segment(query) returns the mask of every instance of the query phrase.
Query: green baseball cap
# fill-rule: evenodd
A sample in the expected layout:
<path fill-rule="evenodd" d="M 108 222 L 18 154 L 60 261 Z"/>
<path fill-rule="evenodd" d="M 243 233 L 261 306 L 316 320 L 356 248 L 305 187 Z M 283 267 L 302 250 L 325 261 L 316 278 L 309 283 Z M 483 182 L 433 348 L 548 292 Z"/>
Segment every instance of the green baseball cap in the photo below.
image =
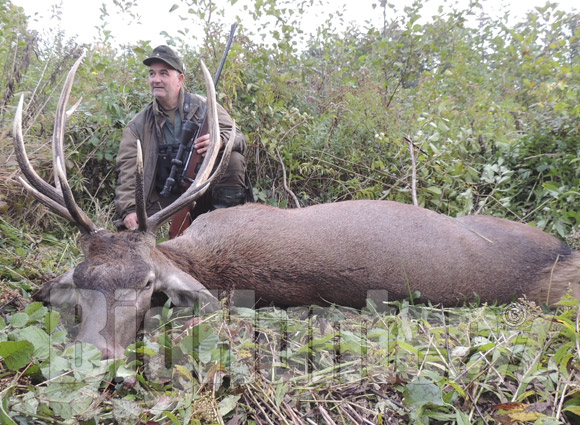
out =
<path fill-rule="evenodd" d="M 157 61 L 160 61 L 165 63 L 173 68 L 183 74 L 184 72 L 184 66 L 182 61 L 170 47 L 165 45 L 160 45 L 153 50 L 152 55 L 144 60 L 143 63 L 148 66 Z"/>

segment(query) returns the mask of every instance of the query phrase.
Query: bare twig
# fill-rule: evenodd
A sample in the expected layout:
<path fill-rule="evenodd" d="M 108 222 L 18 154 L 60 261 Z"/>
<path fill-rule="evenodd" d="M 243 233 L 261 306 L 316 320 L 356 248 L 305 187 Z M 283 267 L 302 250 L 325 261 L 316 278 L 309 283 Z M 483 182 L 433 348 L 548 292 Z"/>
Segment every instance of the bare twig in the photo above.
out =
<path fill-rule="evenodd" d="M 254 384 L 251 385 L 250 396 L 254 401 L 256 405 L 262 412 L 264 416 L 269 423 L 272 423 L 271 417 L 275 420 L 277 417 L 276 423 L 283 423 L 287 425 L 291 425 L 286 419 L 281 411 L 276 407 L 275 403 L 271 400 L 266 391 L 266 388 Z M 265 408 L 266 406 L 271 413 L 271 415 L 266 412 Z"/>
<path fill-rule="evenodd" d="M 441 306 L 441 315 L 443 323 L 445 339 L 445 346 L 447 354 L 447 361 L 449 365 L 450 369 L 452 369 L 454 375 L 456 375 L 457 371 L 453 363 L 453 360 L 451 354 L 451 350 L 449 342 L 450 337 L 445 314 L 445 310 L 443 306 Z"/>
<path fill-rule="evenodd" d="M 546 153 L 542 154 L 531 156 L 524 158 L 524 162 L 525 161 L 532 159 L 540 158 L 545 157 L 560 157 L 564 154 L 560 153 Z"/>
<path fill-rule="evenodd" d="M 257 407 L 262 413 L 265 419 L 270 425 L 274 425 L 268 414 L 265 410 L 261 404 L 256 398 L 254 394 L 254 391 L 249 391 L 244 394 L 244 396 L 247 401 L 251 401 L 247 404 L 252 405 L 252 400 L 253 402 L 255 407 Z"/>
<path fill-rule="evenodd" d="M 580 333 L 580 305 L 577 310 L 576 323 L 576 333 Z M 576 343 L 577 353 L 580 360 L 580 338 L 576 338 Z"/>
<path fill-rule="evenodd" d="M 416 162 L 414 152 L 414 144 L 410 136 L 404 136 L 405 140 L 409 143 L 409 148 L 412 164 L 412 182 L 411 180 L 412 193 L 413 205 L 418 206 L 418 203 L 416 189 Z"/>
<path fill-rule="evenodd" d="M 360 418 L 358 419 L 355 419 L 346 408 L 344 404 L 343 405 L 339 405 L 339 408 L 353 423 L 360 423 Z M 358 422 L 356 421 L 358 420 Z"/>
<path fill-rule="evenodd" d="M 331 417 L 327 411 L 326 411 L 322 405 L 319 405 L 318 408 L 322 416 L 328 425 L 336 425 L 336 423 Z"/>
<path fill-rule="evenodd" d="M 331 158 L 334 160 L 333 162 L 322 159 L 322 156 L 317 157 L 315 156 L 310 156 L 311 160 L 317 160 L 323 162 L 328 165 L 333 166 L 339 169 L 353 174 L 360 177 L 365 177 L 371 178 L 368 175 L 372 170 L 372 172 L 393 180 L 397 180 L 398 177 L 399 176 L 380 169 L 373 169 L 369 166 L 334 155 L 332 153 L 317 149 L 312 149 L 311 151 Z M 336 166 L 336 162 L 340 162 L 344 164 L 366 169 L 368 172 L 359 173 L 344 167 Z M 373 179 L 370 181 L 380 182 L 379 180 Z M 420 146 L 415 148 L 420 149 Z"/>
<path fill-rule="evenodd" d="M 297 415 L 293 408 L 285 401 L 282 401 L 282 404 L 290 416 L 294 425 L 303 425 L 304 423 Z"/>
<path fill-rule="evenodd" d="M 280 163 L 282 167 L 283 177 L 283 184 L 284 188 L 288 194 L 292 197 L 295 203 L 297 208 L 301 208 L 301 206 L 297 197 L 294 193 L 289 187 L 287 183 L 286 171 L 284 163 L 279 151 L 276 147 L 276 152 L 278 156 Z"/>
<path fill-rule="evenodd" d="M 570 379 L 565 382 L 560 397 L 560 399 L 557 405 L 557 409 L 555 417 L 557 419 L 561 419 L 563 404 L 566 399 L 567 394 L 567 390 L 570 384 L 570 383 L 574 382 L 575 371 L 573 371 L 570 376 Z"/>

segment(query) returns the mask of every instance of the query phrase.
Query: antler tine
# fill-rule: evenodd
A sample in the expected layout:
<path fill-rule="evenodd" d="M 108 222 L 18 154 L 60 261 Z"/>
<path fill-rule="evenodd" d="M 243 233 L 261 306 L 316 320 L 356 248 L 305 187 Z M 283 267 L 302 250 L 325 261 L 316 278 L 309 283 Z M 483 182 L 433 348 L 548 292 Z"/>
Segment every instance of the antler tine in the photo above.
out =
<path fill-rule="evenodd" d="M 28 187 L 33 187 L 37 193 L 50 199 L 57 204 L 64 205 L 61 193 L 52 186 L 43 180 L 35 171 L 30 162 L 26 152 L 22 130 L 22 118 L 24 97 L 23 94 L 20 98 L 13 124 L 13 138 L 15 149 L 16 157 L 22 172 L 30 184 Z"/>
<path fill-rule="evenodd" d="M 58 103 L 53 138 L 53 161 L 56 187 L 52 186 L 41 178 L 32 167 L 25 150 L 22 128 L 22 119 L 24 99 L 21 95 L 13 125 L 13 138 L 17 160 L 22 171 L 29 183 L 21 179 L 25 188 L 31 192 L 35 198 L 59 215 L 75 224 L 84 233 L 95 232 L 97 228 L 83 211 L 76 204 L 66 178 L 64 159 L 64 130 L 66 119 L 66 107 L 74 79 L 75 73 L 84 57 L 84 51 L 69 72 Z M 77 102 L 73 109 L 79 106 Z"/>
<path fill-rule="evenodd" d="M 136 212 L 139 225 L 138 226 L 139 231 L 146 232 L 147 230 L 147 218 L 145 198 L 143 161 L 142 154 L 142 149 L 140 140 L 137 140 L 137 158 L 136 173 L 135 198 Z"/>
<path fill-rule="evenodd" d="M 37 200 L 50 209 L 62 217 L 74 223 L 74 220 L 66 208 L 49 197 L 40 192 L 34 187 L 29 184 L 26 180 L 19 176 L 19 179 L 22 184 Z"/>
<path fill-rule="evenodd" d="M 84 50 L 69 71 L 62 90 L 57 107 L 53 136 L 53 161 L 55 173 L 55 186 L 61 192 L 65 204 L 76 225 L 83 231 L 87 233 L 91 233 L 97 230 L 96 226 L 78 205 L 75 200 L 71 189 L 67 179 L 66 172 L 64 149 L 64 141 L 66 120 L 68 115 L 66 110 L 73 85 L 76 73 L 86 54 L 86 50 Z M 71 109 L 71 115 L 78 106 L 79 101 Z"/>
<path fill-rule="evenodd" d="M 235 123 L 230 136 L 229 140 L 224 149 L 222 160 L 216 170 L 212 173 L 216 161 L 220 150 L 219 125 L 217 114 L 217 107 L 215 89 L 211 75 L 202 61 L 201 66 L 204 76 L 206 86 L 207 98 L 207 108 L 208 130 L 210 137 L 210 144 L 201 168 L 198 173 L 195 180 L 185 193 L 184 193 L 174 202 L 165 208 L 151 216 L 147 221 L 147 230 L 154 233 L 160 226 L 180 210 L 189 205 L 203 195 L 213 182 L 223 171 L 227 167 L 233 146 L 235 137 Z"/>
<path fill-rule="evenodd" d="M 204 76 L 207 98 L 207 108 L 208 130 L 210 137 L 210 144 L 205 159 L 202 163 L 201 167 L 192 186 L 198 186 L 208 179 L 215 163 L 220 149 L 220 133 L 217 109 L 216 94 L 212 78 L 208 70 L 203 61 L 201 61 L 201 66 Z"/>
<path fill-rule="evenodd" d="M 66 180 L 66 176 L 62 167 L 60 157 L 55 161 L 56 167 L 56 175 L 59 180 L 66 182 L 67 183 L 61 185 L 62 192 L 65 205 L 73 220 L 73 223 L 84 233 L 90 234 L 98 230 L 97 226 L 93 223 L 83 210 L 76 203 L 70 187 Z"/>
<path fill-rule="evenodd" d="M 84 50 L 69 71 L 59 98 L 55 119 L 52 148 L 53 148 L 53 167 L 56 173 L 57 161 L 60 161 L 60 165 L 64 175 L 64 181 L 55 178 L 55 187 L 60 191 L 60 185 L 68 185 L 66 174 L 66 167 L 64 161 L 65 157 L 64 152 L 64 141 L 66 120 L 68 115 L 66 110 L 72 88 L 74 82 L 74 78 L 79 67 L 86 54 L 86 50 Z M 71 109 L 71 115 L 78 106 L 78 101 Z"/>

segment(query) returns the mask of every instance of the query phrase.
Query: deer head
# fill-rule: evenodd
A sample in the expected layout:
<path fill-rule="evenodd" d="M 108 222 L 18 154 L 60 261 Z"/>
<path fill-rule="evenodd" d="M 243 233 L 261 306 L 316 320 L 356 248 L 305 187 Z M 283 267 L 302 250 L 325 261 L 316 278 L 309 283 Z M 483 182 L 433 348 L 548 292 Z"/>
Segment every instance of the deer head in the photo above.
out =
<path fill-rule="evenodd" d="M 54 185 L 47 183 L 32 167 L 25 150 L 22 128 L 22 118 L 24 98 L 20 98 L 14 122 L 13 135 L 17 159 L 25 179 L 19 178 L 22 183 L 38 200 L 52 211 L 76 225 L 82 234 L 81 244 L 84 260 L 74 269 L 45 284 L 35 296 L 36 299 L 55 305 L 70 303 L 80 307 L 81 321 L 77 340 L 95 344 L 102 352 L 105 358 L 122 356 L 125 347 L 135 338 L 136 332 L 150 306 L 151 297 L 154 292 L 165 292 L 176 305 L 191 305 L 196 300 L 217 307 L 217 301 L 202 284 L 180 269 L 156 248 L 155 234 L 159 227 L 180 210 L 196 201 L 220 175 L 227 165 L 234 141 L 234 131 L 225 147 L 221 162 L 214 170 L 220 147 L 215 91 L 211 77 L 205 65 L 201 63 L 207 90 L 207 109 L 210 139 L 210 147 L 194 182 L 175 202 L 152 216 L 147 218 L 143 185 L 143 163 L 140 144 L 137 144 L 137 167 L 135 200 L 139 224 L 138 230 L 114 233 L 98 228 L 76 202 L 67 179 L 64 150 L 64 132 L 66 120 L 80 104 L 80 100 L 66 113 L 75 74 L 84 56 L 84 52 L 70 70 L 59 98 L 52 141 L 54 176 Z"/>

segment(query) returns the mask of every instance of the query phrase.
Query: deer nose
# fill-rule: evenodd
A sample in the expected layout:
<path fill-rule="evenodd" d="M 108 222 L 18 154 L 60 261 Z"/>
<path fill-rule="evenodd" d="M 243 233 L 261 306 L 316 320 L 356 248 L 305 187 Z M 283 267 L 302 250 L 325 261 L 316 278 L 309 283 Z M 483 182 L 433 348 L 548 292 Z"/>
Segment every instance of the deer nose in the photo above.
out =
<path fill-rule="evenodd" d="M 105 360 L 115 358 L 114 351 L 107 347 L 103 347 L 105 348 L 100 348 L 100 349 L 102 356 L 102 360 Z"/>

